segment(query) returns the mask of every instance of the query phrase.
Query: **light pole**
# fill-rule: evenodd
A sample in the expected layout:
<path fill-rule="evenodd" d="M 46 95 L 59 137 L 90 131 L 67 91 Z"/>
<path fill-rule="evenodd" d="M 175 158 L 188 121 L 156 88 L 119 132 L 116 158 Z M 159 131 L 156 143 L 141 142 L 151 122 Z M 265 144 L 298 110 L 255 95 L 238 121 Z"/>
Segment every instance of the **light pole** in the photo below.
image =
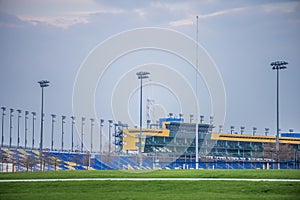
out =
<path fill-rule="evenodd" d="M 111 151 L 111 131 L 113 120 L 108 120 L 109 124 L 109 154 Z"/>
<path fill-rule="evenodd" d="M 17 131 L 17 148 L 19 148 L 20 140 L 20 123 L 21 113 L 22 111 L 18 109 L 17 112 L 18 112 L 18 116 Z"/>
<path fill-rule="evenodd" d="M 52 123 L 51 136 L 51 151 L 53 151 L 54 145 L 54 133 L 55 121 L 56 115 L 55 114 L 51 114 L 52 119 Z"/>
<path fill-rule="evenodd" d="M 63 151 L 64 147 L 64 128 L 65 120 L 66 116 L 62 116 L 62 140 L 61 147 L 61 151 Z"/>
<path fill-rule="evenodd" d="M 256 134 L 257 128 L 255 127 L 253 127 L 253 136 Z"/>
<path fill-rule="evenodd" d="M 243 126 L 240 127 L 241 135 L 244 133 L 245 127 Z"/>
<path fill-rule="evenodd" d="M 140 80 L 140 126 L 139 143 L 139 150 L 140 162 L 140 166 L 142 166 L 142 83 L 143 79 L 149 78 L 150 73 L 149 72 L 141 71 L 142 72 L 137 72 L 136 74 Z"/>
<path fill-rule="evenodd" d="M 282 69 L 286 69 L 287 67 L 288 62 L 284 61 L 276 61 L 269 64 L 272 66 L 272 70 L 276 70 L 277 78 L 276 85 L 277 83 L 277 106 L 276 104 L 277 112 L 276 135 L 276 144 L 277 164 L 279 161 L 279 71 Z"/>
<path fill-rule="evenodd" d="M 71 118 L 72 119 L 71 132 L 71 152 L 75 151 L 74 150 L 74 132 L 75 118 L 73 115 Z"/>
<path fill-rule="evenodd" d="M 223 129 L 223 125 L 219 125 L 219 133 L 222 133 Z"/>
<path fill-rule="evenodd" d="M 44 88 L 49 86 L 49 84 L 50 82 L 46 80 L 44 80 L 37 82 L 41 85 L 40 86 L 42 89 L 41 106 L 41 126 L 40 143 L 40 169 L 42 172 L 42 157 L 43 141 L 43 129 L 44 113 L 43 109 L 44 99 Z"/>
<path fill-rule="evenodd" d="M 14 109 L 11 108 L 10 111 L 10 135 L 9 146 L 11 149 L 12 141 L 12 131 L 13 125 L 12 124 L 12 120 Z"/>
<path fill-rule="evenodd" d="M 92 154 L 93 148 L 93 133 L 94 119 L 92 118 L 90 119 L 91 123 L 91 139 L 90 137 L 91 141 L 90 143 L 91 147 L 90 151 Z"/>
<path fill-rule="evenodd" d="M 194 122 L 193 121 L 193 119 L 194 115 L 192 114 L 190 114 L 190 123 Z"/>
<path fill-rule="evenodd" d="M 104 121 L 103 119 L 100 119 L 100 153 L 102 153 L 102 135 L 103 133 L 102 134 L 103 129 L 103 125 Z"/>
<path fill-rule="evenodd" d="M 2 132 L 1 143 L 1 147 L 3 147 L 4 139 L 4 123 L 5 113 L 6 107 L 1 107 L 2 111 Z"/>
<path fill-rule="evenodd" d="M 200 117 L 200 123 L 203 124 L 204 120 L 204 116 L 202 114 Z"/>
<path fill-rule="evenodd" d="M 234 126 L 230 126 L 230 131 L 232 135 L 234 132 Z"/>
<path fill-rule="evenodd" d="M 267 136 L 269 132 L 269 128 L 265 128 L 265 136 Z"/>
<path fill-rule="evenodd" d="M 34 148 L 34 144 L 35 142 L 34 137 L 35 139 L 35 133 L 34 129 L 35 127 L 36 113 L 34 112 L 32 112 L 32 150 Z"/>
<path fill-rule="evenodd" d="M 25 111 L 25 150 L 27 147 L 27 138 L 28 126 L 27 122 L 28 124 L 28 117 L 29 111 Z"/>
<path fill-rule="evenodd" d="M 81 120 L 81 152 L 83 152 L 83 142 L 84 128 L 85 117 L 82 117 Z"/>

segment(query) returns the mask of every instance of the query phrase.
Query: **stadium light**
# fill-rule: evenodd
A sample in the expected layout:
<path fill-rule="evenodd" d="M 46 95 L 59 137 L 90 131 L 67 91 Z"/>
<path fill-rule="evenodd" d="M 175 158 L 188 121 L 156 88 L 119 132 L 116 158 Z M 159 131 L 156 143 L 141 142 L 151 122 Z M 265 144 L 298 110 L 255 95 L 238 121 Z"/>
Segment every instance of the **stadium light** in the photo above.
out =
<path fill-rule="evenodd" d="M 222 133 L 223 129 L 223 125 L 219 125 L 219 133 Z"/>
<path fill-rule="evenodd" d="M 61 151 L 63 151 L 64 147 L 64 127 L 66 116 L 62 116 L 62 140 L 61 147 Z"/>
<path fill-rule="evenodd" d="M 2 111 L 2 132 L 1 143 L 1 147 L 3 147 L 4 141 L 4 123 L 5 113 L 6 107 L 1 107 Z"/>
<path fill-rule="evenodd" d="M 81 152 L 83 152 L 83 142 L 84 128 L 84 123 L 85 125 L 84 121 L 85 123 L 85 117 L 82 117 L 81 120 Z"/>
<path fill-rule="evenodd" d="M 150 73 L 149 72 L 141 71 L 139 72 L 136 73 L 136 74 L 140 80 L 140 126 L 139 143 L 139 150 L 140 162 L 140 166 L 142 166 L 142 88 L 143 84 L 142 83 L 143 79 L 149 78 Z"/>
<path fill-rule="evenodd" d="M 147 121 L 147 128 L 151 128 L 150 127 L 151 120 L 149 118 Z"/>
<path fill-rule="evenodd" d="M 276 104 L 277 111 L 277 115 L 276 132 L 276 151 L 277 157 L 276 157 L 278 165 L 279 165 L 279 133 L 280 135 L 279 126 L 279 71 L 287 68 L 288 62 L 284 61 L 276 61 L 269 64 L 272 66 L 272 70 L 276 70 L 277 78 L 276 84 L 277 86 L 277 106 Z M 279 166 L 278 167 L 279 169 Z"/>
<path fill-rule="evenodd" d="M 255 127 L 253 127 L 253 130 L 252 135 L 254 136 L 256 134 L 257 128 Z"/>
<path fill-rule="evenodd" d="M 103 126 L 104 120 L 102 119 L 100 119 L 100 153 L 104 152 L 102 150 L 102 143 L 103 143 L 102 139 L 103 133 L 102 134 L 103 130 Z"/>
<path fill-rule="evenodd" d="M 75 118 L 74 116 L 71 116 L 71 121 L 72 119 L 71 126 L 71 152 L 75 151 L 74 150 L 74 132 Z"/>
<path fill-rule="evenodd" d="M 52 120 L 52 124 L 51 139 L 51 151 L 53 151 L 54 145 L 54 131 L 55 121 L 56 115 L 55 114 L 51 114 Z"/>
<path fill-rule="evenodd" d="M 241 134 L 243 134 L 245 129 L 245 127 L 243 126 L 240 127 Z"/>
<path fill-rule="evenodd" d="M 25 111 L 25 145 L 24 145 L 26 150 L 27 146 L 27 142 L 28 143 L 27 141 L 28 129 L 28 117 L 29 111 Z"/>
<path fill-rule="evenodd" d="M 210 116 L 210 125 L 212 125 L 214 120 L 214 117 L 212 116 Z"/>
<path fill-rule="evenodd" d="M 200 117 L 200 123 L 203 124 L 204 120 L 204 116 L 202 114 Z"/>
<path fill-rule="evenodd" d="M 35 139 L 34 141 L 35 135 L 35 127 L 36 113 L 34 112 L 32 112 L 32 149 L 34 149 Z"/>
<path fill-rule="evenodd" d="M 12 121 L 14 109 L 11 108 L 10 111 L 10 134 L 9 145 L 10 149 L 12 145 L 12 130 L 13 126 Z"/>
<path fill-rule="evenodd" d="M 181 121 L 183 118 L 183 114 L 181 113 L 179 113 L 179 117 Z"/>
<path fill-rule="evenodd" d="M 230 126 L 230 131 L 232 135 L 234 131 L 234 126 Z"/>
<path fill-rule="evenodd" d="M 194 122 L 193 121 L 193 119 L 194 115 L 192 114 L 190 114 L 190 123 Z"/>
<path fill-rule="evenodd" d="M 44 103 L 44 88 L 49 86 L 49 83 L 51 83 L 47 80 L 43 80 L 38 82 L 39 83 L 41 88 L 42 88 L 41 101 L 41 129 L 40 133 L 41 131 L 40 138 L 40 169 L 42 172 L 42 157 L 43 141 L 43 129 L 44 113 L 43 109 Z"/>
<path fill-rule="evenodd" d="M 93 133 L 94 119 L 92 118 L 90 119 L 91 123 L 91 143 L 90 141 L 91 148 L 90 146 L 91 149 L 90 150 L 91 154 L 93 150 Z"/>
<path fill-rule="evenodd" d="M 267 136 L 269 132 L 269 128 L 265 128 L 265 136 Z"/>
<path fill-rule="evenodd" d="M 108 120 L 109 124 L 109 149 L 108 151 L 110 154 L 111 150 L 111 130 L 113 122 L 113 120 Z"/>
<path fill-rule="evenodd" d="M 19 109 L 17 110 L 18 114 L 17 129 L 17 150 L 19 148 L 20 142 L 20 124 L 21 112 L 23 112 Z"/>

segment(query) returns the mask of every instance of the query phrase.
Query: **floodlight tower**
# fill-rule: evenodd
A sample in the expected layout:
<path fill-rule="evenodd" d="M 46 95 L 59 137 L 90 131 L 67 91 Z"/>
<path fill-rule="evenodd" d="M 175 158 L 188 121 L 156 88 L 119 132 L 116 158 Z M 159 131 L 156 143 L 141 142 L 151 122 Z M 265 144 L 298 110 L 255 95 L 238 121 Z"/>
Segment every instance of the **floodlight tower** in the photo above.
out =
<path fill-rule="evenodd" d="M 19 148 L 20 140 L 20 124 L 21 112 L 23 112 L 19 109 L 17 110 L 18 114 L 18 118 L 17 129 L 17 148 Z"/>
<path fill-rule="evenodd" d="M 204 116 L 202 115 L 200 115 L 200 123 L 203 124 L 204 120 Z"/>
<path fill-rule="evenodd" d="M 222 133 L 223 129 L 223 125 L 219 125 L 219 133 Z"/>
<path fill-rule="evenodd" d="M 5 113 L 6 107 L 1 107 L 2 111 L 2 132 L 1 143 L 1 147 L 3 147 L 4 139 L 4 123 Z"/>
<path fill-rule="evenodd" d="M 34 112 L 32 112 L 32 150 L 34 147 L 35 139 L 34 141 L 35 135 L 35 127 L 36 113 Z"/>
<path fill-rule="evenodd" d="M 104 119 L 100 119 L 100 153 L 104 152 L 102 150 L 102 142 L 103 144 L 102 138 L 103 132 L 102 134 L 103 128 Z"/>
<path fill-rule="evenodd" d="M 10 136 L 9 143 L 9 147 L 11 147 L 12 143 L 12 127 L 13 129 L 12 121 L 14 109 L 11 108 L 10 111 Z"/>
<path fill-rule="evenodd" d="M 194 115 L 192 114 L 190 114 L 190 123 L 194 122 L 193 121 L 193 119 Z"/>
<path fill-rule="evenodd" d="M 265 136 L 267 136 L 269 132 L 269 128 L 265 128 Z"/>
<path fill-rule="evenodd" d="M 230 126 L 230 131 L 232 135 L 234 133 L 234 129 L 235 127 L 234 126 Z"/>
<path fill-rule="evenodd" d="M 145 79 L 149 78 L 150 73 L 148 72 L 143 71 L 136 73 L 136 74 L 140 80 L 140 126 L 139 143 L 139 147 L 138 151 L 139 149 L 140 162 L 140 166 L 142 166 L 142 83 L 143 79 Z"/>
<path fill-rule="evenodd" d="M 276 104 L 277 112 L 276 135 L 276 148 L 277 160 L 277 164 L 279 161 L 279 155 L 278 157 L 279 151 L 279 133 L 280 135 L 279 126 L 279 71 L 287 68 L 288 62 L 284 61 L 276 61 L 269 64 L 272 66 L 272 70 L 276 70 L 277 78 L 276 84 L 277 86 L 277 106 Z"/>
<path fill-rule="evenodd" d="M 27 122 L 28 124 L 28 117 L 29 111 L 25 111 L 25 150 L 27 147 L 27 138 L 28 126 Z"/>
<path fill-rule="evenodd" d="M 56 115 L 54 114 L 51 115 L 52 119 L 52 124 L 51 139 L 51 151 L 53 151 L 54 143 L 54 131 L 55 121 Z"/>
<path fill-rule="evenodd" d="M 42 172 L 42 157 L 43 141 L 43 130 L 44 114 L 43 108 L 44 100 L 44 88 L 49 86 L 49 83 L 51 83 L 47 80 L 43 80 L 38 82 L 39 83 L 41 88 L 42 88 L 41 101 L 41 126 L 40 143 L 40 169 Z"/>
<path fill-rule="evenodd" d="M 61 147 L 61 151 L 63 151 L 64 147 L 64 127 L 66 116 L 62 116 L 62 140 Z"/>
<path fill-rule="evenodd" d="M 243 134 L 245 129 L 245 126 L 241 126 L 240 128 L 241 134 Z"/>
<path fill-rule="evenodd" d="M 81 152 L 83 152 L 83 139 L 84 131 L 85 117 L 82 117 L 81 120 Z"/>
<path fill-rule="evenodd" d="M 183 114 L 181 113 L 179 113 L 179 116 L 180 120 L 183 120 Z"/>
<path fill-rule="evenodd" d="M 253 136 L 256 134 L 257 128 L 255 127 L 253 127 Z"/>
<path fill-rule="evenodd" d="M 90 146 L 91 149 L 90 150 L 91 154 L 93 150 L 93 133 L 94 119 L 92 118 L 90 119 L 91 123 L 91 139 L 90 137 L 91 141 L 90 143 L 91 147 Z"/>
<path fill-rule="evenodd" d="M 108 151 L 110 154 L 111 150 L 111 130 L 113 122 L 113 120 L 108 120 L 109 124 L 109 147 L 108 145 L 109 149 Z"/>
<path fill-rule="evenodd" d="M 74 150 L 74 132 L 75 118 L 74 116 L 71 116 L 72 123 L 71 124 L 71 152 L 75 151 Z"/>

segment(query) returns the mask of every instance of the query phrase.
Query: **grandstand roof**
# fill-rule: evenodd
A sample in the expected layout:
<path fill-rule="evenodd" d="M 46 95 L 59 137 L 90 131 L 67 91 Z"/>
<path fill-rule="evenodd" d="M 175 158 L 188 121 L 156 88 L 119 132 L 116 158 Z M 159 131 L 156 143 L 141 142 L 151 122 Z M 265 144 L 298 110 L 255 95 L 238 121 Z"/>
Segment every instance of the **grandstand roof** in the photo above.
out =
<path fill-rule="evenodd" d="M 259 136 L 257 135 L 255 136 L 247 134 L 232 134 L 216 133 L 212 133 L 211 135 L 211 139 L 214 140 L 218 140 L 237 141 L 252 142 L 256 142 L 275 143 L 276 141 L 276 140 L 275 136 Z M 279 137 L 279 143 L 294 144 L 300 144 L 300 138 L 284 137 Z"/>

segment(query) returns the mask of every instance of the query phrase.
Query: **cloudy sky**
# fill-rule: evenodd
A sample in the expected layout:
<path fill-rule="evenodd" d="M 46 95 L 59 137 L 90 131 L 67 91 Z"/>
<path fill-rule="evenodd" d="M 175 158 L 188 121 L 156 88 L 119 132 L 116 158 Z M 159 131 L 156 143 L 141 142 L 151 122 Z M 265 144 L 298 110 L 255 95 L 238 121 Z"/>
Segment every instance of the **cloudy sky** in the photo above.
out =
<path fill-rule="evenodd" d="M 131 29 L 147 27 L 157 27 L 175 30 L 191 38 L 196 40 L 196 16 L 199 16 L 198 42 L 207 52 L 216 65 L 223 80 L 226 93 L 226 117 L 223 130 L 228 131 L 231 124 L 237 127 L 246 126 L 246 132 L 251 132 L 254 125 L 262 135 L 265 127 L 269 127 L 273 135 L 276 125 L 276 73 L 271 69 L 270 62 L 283 59 L 289 63 L 287 70 L 281 71 L 280 88 L 281 128 L 285 133 L 291 128 L 300 133 L 300 107 L 299 103 L 300 95 L 300 60 L 299 56 L 300 48 L 300 1 L 282 1 L 268 0 L 258 1 L 242 0 L 222 1 L 218 0 L 188 1 L 126 1 L 68 0 L 0 0 L 0 95 L 0 105 L 10 108 L 40 112 L 40 89 L 37 81 L 44 79 L 50 80 L 51 86 L 46 89 L 46 100 L 45 104 L 46 122 L 50 124 L 50 114 L 72 116 L 72 92 L 80 66 L 96 46 L 112 36 Z M 124 57 L 106 72 L 106 76 L 99 82 L 95 96 L 96 101 L 95 110 L 97 116 L 107 120 L 113 117 L 110 111 L 111 107 L 111 91 L 124 72 L 120 72 L 118 65 L 127 65 L 126 71 L 133 70 L 128 66 L 141 66 L 146 63 L 159 63 L 171 65 L 181 64 L 181 60 L 164 52 L 148 51 L 140 51 Z M 145 87 L 145 94 L 149 96 L 153 93 L 152 98 L 163 108 L 165 113 L 173 112 L 179 114 L 178 103 L 173 103 L 173 97 L 164 87 Z M 211 105 L 207 90 L 200 77 L 199 86 L 200 111 L 208 120 Z M 134 90 L 128 106 L 135 124 L 138 125 L 138 91 Z M 191 70 L 182 63 L 181 73 L 190 81 L 190 85 L 195 85 L 194 77 Z M 190 114 L 184 113 L 185 117 Z"/>

